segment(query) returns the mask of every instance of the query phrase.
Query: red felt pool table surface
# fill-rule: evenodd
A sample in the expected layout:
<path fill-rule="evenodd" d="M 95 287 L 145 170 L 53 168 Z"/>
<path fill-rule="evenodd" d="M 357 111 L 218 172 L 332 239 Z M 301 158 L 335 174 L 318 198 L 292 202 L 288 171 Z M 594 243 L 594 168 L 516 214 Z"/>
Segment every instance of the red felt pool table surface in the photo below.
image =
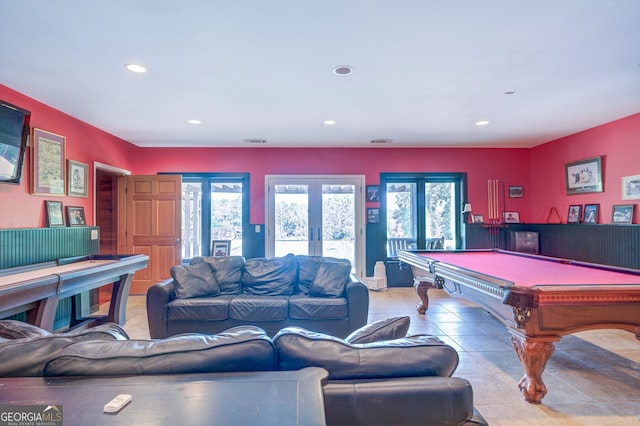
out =
<path fill-rule="evenodd" d="M 539 403 L 547 391 L 542 379 L 543 370 L 555 347 L 554 342 L 559 341 L 562 336 L 584 330 L 610 328 L 631 331 L 640 340 L 640 271 L 494 249 L 489 250 L 423 251 L 400 251 L 398 258 L 411 266 L 414 276 L 414 285 L 421 302 L 417 307 L 420 314 L 426 313 L 428 306 L 428 289 L 435 287 L 445 289 L 449 294 L 477 303 L 506 325 L 512 336 L 511 340 L 525 372 L 519 387 L 525 399 L 533 403 Z"/>

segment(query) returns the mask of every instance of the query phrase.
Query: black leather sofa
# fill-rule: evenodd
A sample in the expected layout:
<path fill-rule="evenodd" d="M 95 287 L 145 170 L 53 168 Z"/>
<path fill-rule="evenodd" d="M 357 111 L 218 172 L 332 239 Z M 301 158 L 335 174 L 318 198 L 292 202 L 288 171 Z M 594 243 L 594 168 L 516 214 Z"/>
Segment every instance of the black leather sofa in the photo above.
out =
<path fill-rule="evenodd" d="M 328 383 L 323 387 L 327 425 L 474 425 L 487 423 L 473 407 L 473 393 L 470 383 L 463 378 L 451 377 L 458 363 L 457 351 L 432 336 L 406 336 L 409 324 L 408 316 L 375 322 L 365 326 L 343 339 L 294 327 L 283 329 L 272 338 L 259 328 L 252 326 L 241 326 L 216 335 L 186 334 L 155 340 L 130 340 L 122 328 L 114 324 L 108 324 L 77 333 L 52 334 L 15 321 L 0 321 L 0 377 L 43 376 L 128 376 L 152 374 L 225 373 L 234 372 L 295 370 L 309 366 L 321 367 L 329 372 Z"/>
<path fill-rule="evenodd" d="M 195 257 L 188 266 L 174 266 L 171 270 L 172 278 L 152 285 L 147 292 L 147 314 L 151 338 L 163 338 L 173 335 L 191 332 L 214 334 L 239 325 L 257 325 L 273 337 L 283 327 L 294 326 L 343 337 L 367 323 L 369 296 L 367 287 L 351 273 L 351 266 L 349 260 L 318 256 L 289 255 L 282 257 L 245 259 L 241 256 L 221 257 Z"/>

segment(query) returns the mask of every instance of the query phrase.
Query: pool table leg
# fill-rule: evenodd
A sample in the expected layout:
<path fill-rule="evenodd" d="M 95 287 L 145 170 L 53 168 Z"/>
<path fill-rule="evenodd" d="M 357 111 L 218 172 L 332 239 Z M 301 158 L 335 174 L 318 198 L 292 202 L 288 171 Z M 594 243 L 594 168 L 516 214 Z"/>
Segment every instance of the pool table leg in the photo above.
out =
<path fill-rule="evenodd" d="M 428 308 L 429 302 L 427 291 L 431 288 L 435 288 L 434 282 L 430 280 L 425 277 L 418 277 L 414 279 L 414 287 L 417 294 L 421 302 L 421 303 L 417 305 L 417 312 L 420 314 L 425 314 Z"/>
<path fill-rule="evenodd" d="M 537 338 L 533 338 L 525 336 L 514 330 L 510 330 L 512 334 L 511 341 L 519 358 L 524 370 L 524 375 L 518 384 L 525 400 L 531 403 L 539 404 L 548 391 L 542 379 L 542 375 L 547 362 L 555 350 L 554 342 L 559 340 L 559 337 Z"/>

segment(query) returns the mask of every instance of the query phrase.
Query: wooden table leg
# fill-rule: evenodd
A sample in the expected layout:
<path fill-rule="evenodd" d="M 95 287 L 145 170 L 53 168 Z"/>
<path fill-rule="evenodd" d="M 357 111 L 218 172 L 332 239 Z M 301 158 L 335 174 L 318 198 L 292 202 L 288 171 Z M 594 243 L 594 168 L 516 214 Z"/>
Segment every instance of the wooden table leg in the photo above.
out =
<path fill-rule="evenodd" d="M 417 305 L 417 310 L 419 314 L 425 314 L 428 308 L 429 301 L 427 291 L 428 293 L 428 289 L 435 287 L 433 282 L 422 277 L 414 278 L 414 287 L 418 296 L 420 299 L 421 303 Z"/>
<path fill-rule="evenodd" d="M 555 350 L 554 342 L 559 340 L 559 337 L 543 338 L 530 338 L 525 336 L 520 333 L 510 330 L 512 333 L 511 342 L 519 358 L 524 370 L 524 375 L 518 384 L 525 400 L 531 403 L 539 404 L 548 391 L 542 379 L 542 375 L 547 362 Z"/>

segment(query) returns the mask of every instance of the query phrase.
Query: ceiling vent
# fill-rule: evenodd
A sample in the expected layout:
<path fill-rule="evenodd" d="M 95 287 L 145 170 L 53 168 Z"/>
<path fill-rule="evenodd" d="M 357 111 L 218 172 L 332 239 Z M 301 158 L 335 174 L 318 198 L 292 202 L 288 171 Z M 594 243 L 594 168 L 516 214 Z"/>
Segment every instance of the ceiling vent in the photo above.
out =
<path fill-rule="evenodd" d="M 264 139 L 245 139 L 243 140 L 245 143 L 256 144 L 266 144 L 266 140 Z"/>
<path fill-rule="evenodd" d="M 388 144 L 392 142 L 394 140 L 390 139 L 374 139 L 370 141 L 370 143 L 375 144 Z"/>

